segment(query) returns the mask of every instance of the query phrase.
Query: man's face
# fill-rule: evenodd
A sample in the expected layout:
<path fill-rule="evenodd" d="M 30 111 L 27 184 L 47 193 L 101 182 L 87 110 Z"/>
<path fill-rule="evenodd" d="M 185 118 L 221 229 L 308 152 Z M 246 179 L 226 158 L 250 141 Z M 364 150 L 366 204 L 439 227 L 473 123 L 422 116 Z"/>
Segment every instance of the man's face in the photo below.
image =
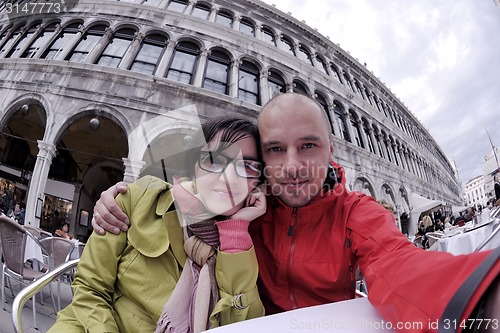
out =
<path fill-rule="evenodd" d="M 276 196 L 289 206 L 294 207 L 300 207 L 308 204 L 321 189 L 327 175 L 329 163 L 333 155 L 333 147 L 330 134 L 324 116 L 316 104 L 305 97 L 295 95 L 286 97 L 279 102 L 265 108 L 260 116 L 258 125 L 260 133 L 262 154 L 265 165 L 264 171 L 272 192 Z"/>

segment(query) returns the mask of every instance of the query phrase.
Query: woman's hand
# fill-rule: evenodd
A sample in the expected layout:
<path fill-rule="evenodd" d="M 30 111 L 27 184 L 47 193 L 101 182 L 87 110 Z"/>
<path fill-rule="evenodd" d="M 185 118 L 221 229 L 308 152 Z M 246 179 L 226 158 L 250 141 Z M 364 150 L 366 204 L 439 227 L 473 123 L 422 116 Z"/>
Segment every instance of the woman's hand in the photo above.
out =
<path fill-rule="evenodd" d="M 231 216 L 231 219 L 237 219 L 251 221 L 262 215 L 266 212 L 266 199 L 265 194 L 260 187 L 256 187 L 248 196 L 246 200 L 245 206 L 237 212 Z"/>

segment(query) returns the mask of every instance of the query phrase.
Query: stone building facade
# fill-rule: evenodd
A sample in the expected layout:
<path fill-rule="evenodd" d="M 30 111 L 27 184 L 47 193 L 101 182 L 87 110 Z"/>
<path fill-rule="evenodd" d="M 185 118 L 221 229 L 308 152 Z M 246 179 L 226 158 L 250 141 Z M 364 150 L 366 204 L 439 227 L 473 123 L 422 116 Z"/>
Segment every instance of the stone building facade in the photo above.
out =
<path fill-rule="evenodd" d="M 255 120 L 262 105 L 275 95 L 289 90 L 313 96 L 326 110 L 334 134 L 335 160 L 346 168 L 348 189 L 360 191 L 392 203 L 398 212 L 398 221 L 404 232 L 413 231 L 416 221 L 408 221 L 412 207 L 411 197 L 413 193 L 451 205 L 460 203 L 460 188 L 455 171 L 436 142 L 418 120 L 375 75 L 335 43 L 300 21 L 270 5 L 254 0 L 221 0 L 201 1 L 173 0 L 82 0 L 61 2 L 58 12 L 13 13 L 13 8 L 4 3 L 0 9 L 0 144 L 1 155 L 0 176 L 6 181 L 5 189 L 14 187 L 27 206 L 26 223 L 45 226 L 59 199 L 64 201 L 68 220 L 77 234 L 84 235 L 89 214 L 101 191 L 120 179 L 130 182 L 147 172 L 163 177 L 177 171 L 175 161 L 166 163 L 163 157 L 178 154 L 201 120 L 228 113 Z"/>

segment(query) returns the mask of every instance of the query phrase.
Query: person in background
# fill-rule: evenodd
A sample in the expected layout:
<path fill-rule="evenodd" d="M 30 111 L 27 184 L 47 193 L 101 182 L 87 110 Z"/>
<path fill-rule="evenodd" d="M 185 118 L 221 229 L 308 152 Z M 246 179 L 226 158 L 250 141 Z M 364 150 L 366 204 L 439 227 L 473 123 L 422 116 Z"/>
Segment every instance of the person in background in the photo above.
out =
<path fill-rule="evenodd" d="M 58 229 L 55 231 L 55 235 L 64 238 L 68 239 L 72 239 L 75 237 L 69 231 L 69 224 L 67 223 L 63 223 L 60 229 Z"/>
<path fill-rule="evenodd" d="M 51 223 L 51 227 L 50 231 L 52 235 L 55 235 L 56 230 L 61 229 L 63 221 L 61 220 L 60 216 L 60 212 L 57 210 L 56 209 L 53 213 L 53 217 Z"/>
<path fill-rule="evenodd" d="M 119 236 L 109 233 L 104 236 L 92 234 L 81 257 L 73 283 L 74 297 L 72 303 L 58 314 L 57 321 L 48 333 L 99 332 L 138 332 L 177 333 L 200 332 L 213 327 L 264 315 L 264 308 L 259 296 L 256 284 L 258 269 L 255 252 L 248 230 L 249 223 L 266 211 L 265 195 L 257 188 L 262 171 L 262 165 L 257 147 L 258 133 L 256 126 L 247 120 L 224 117 L 207 121 L 193 138 L 187 153 L 187 177 L 173 178 L 173 185 L 151 176 L 145 176 L 129 186 L 129 190 L 116 198 L 130 221 L 130 228 Z"/>
<path fill-rule="evenodd" d="M 487 317 L 500 301 L 496 294 L 485 292 L 490 285 L 497 286 L 500 269 L 500 260 L 490 260 L 498 254 L 487 251 L 454 257 L 451 253 L 425 251 L 416 247 L 397 229 L 392 215 L 371 197 L 358 192 L 349 192 L 345 186 L 346 181 L 344 169 L 333 161 L 333 141 L 327 116 L 321 105 L 311 97 L 294 93 L 285 93 L 275 97 L 266 104 L 259 115 L 260 146 L 264 162 L 268 196 L 266 214 L 252 222 L 250 229 L 259 264 L 259 292 L 266 309 L 266 315 L 301 308 L 354 298 L 356 273 L 358 264 L 366 280 L 369 300 L 382 316 L 396 327 L 398 323 L 420 323 L 422 329 L 405 330 L 404 332 L 435 332 L 438 327 L 430 327 L 428 323 L 439 321 L 452 297 L 478 268 L 487 267 L 486 273 L 471 292 L 474 296 L 458 314 L 457 322 L 474 314 L 478 303 L 485 304 Z M 100 213 L 91 220 L 96 232 L 104 234 L 104 229 L 116 233 L 127 229 L 128 220 L 114 200 L 114 196 L 128 190 L 124 184 L 117 184 L 102 193 L 94 209 Z M 447 283 L 442 284 L 442 276 L 448 276 Z M 485 294 L 485 303 L 478 302 Z M 104 250 L 99 256 L 107 257 Z"/>
<path fill-rule="evenodd" d="M 14 209 L 12 210 L 8 216 L 12 219 L 13 219 L 21 225 L 24 225 L 24 215 L 22 211 L 21 210 L 19 202 L 14 204 Z"/>

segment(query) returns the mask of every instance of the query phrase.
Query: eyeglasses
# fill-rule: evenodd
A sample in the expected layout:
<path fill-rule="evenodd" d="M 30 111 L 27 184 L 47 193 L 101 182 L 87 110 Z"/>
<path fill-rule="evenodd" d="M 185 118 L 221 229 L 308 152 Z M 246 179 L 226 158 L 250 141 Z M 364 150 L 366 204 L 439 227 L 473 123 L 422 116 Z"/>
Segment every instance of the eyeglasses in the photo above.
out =
<path fill-rule="evenodd" d="M 261 162 L 249 159 L 238 159 L 236 158 L 232 159 L 228 157 L 221 154 L 214 154 L 213 152 L 201 151 L 199 161 L 199 166 L 202 170 L 213 173 L 222 173 L 226 169 L 229 164 L 233 164 L 237 175 L 243 178 L 253 179 L 257 179 L 261 176 L 262 168 L 263 164 Z"/>

